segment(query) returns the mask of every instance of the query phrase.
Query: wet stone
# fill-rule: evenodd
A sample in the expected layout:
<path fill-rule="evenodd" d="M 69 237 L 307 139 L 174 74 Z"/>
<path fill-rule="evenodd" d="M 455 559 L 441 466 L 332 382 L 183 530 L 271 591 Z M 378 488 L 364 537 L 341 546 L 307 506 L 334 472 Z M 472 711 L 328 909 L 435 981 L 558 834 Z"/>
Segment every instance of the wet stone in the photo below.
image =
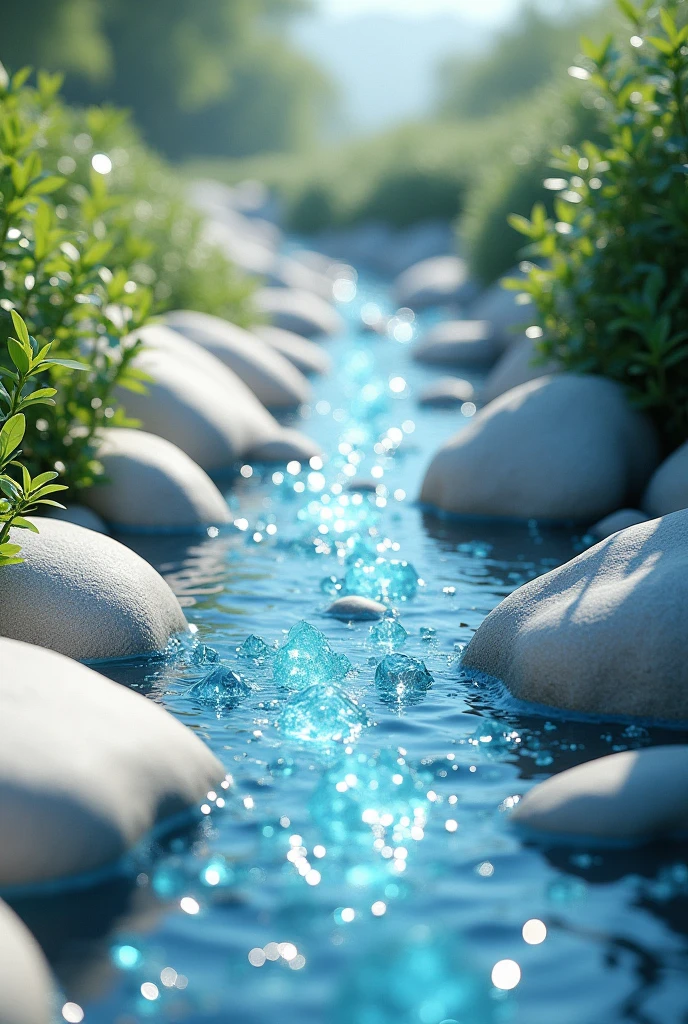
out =
<path fill-rule="evenodd" d="M 402 654 L 394 653 L 388 655 L 378 664 L 375 675 L 375 682 L 383 702 L 391 706 L 411 705 L 420 702 L 433 682 L 433 678 L 421 660 Z"/>
<path fill-rule="evenodd" d="M 401 646 L 408 639 L 408 633 L 401 624 L 395 618 L 387 617 L 371 627 L 369 635 L 372 642 L 381 646 L 385 646 L 391 649 Z"/>
<path fill-rule="evenodd" d="M 256 659 L 264 659 L 272 656 L 276 652 L 267 643 L 263 638 L 252 634 L 237 648 L 238 657 Z"/>
<path fill-rule="evenodd" d="M 236 707 L 251 691 L 251 687 L 235 673 L 224 666 L 218 665 L 186 691 L 185 696 L 198 701 L 230 709 Z"/>
<path fill-rule="evenodd" d="M 374 600 L 356 595 L 350 595 L 343 597 L 339 597 L 329 608 L 326 614 L 344 621 L 367 621 L 379 619 L 385 614 L 385 606 Z"/>
<path fill-rule="evenodd" d="M 291 628 L 284 644 L 276 653 L 273 663 L 273 679 L 279 684 L 293 690 L 301 690 L 314 685 L 340 682 L 353 669 L 348 658 L 333 651 L 323 633 L 303 620 Z"/>
<path fill-rule="evenodd" d="M 283 735 L 300 741 L 320 743 L 339 742 L 351 742 L 357 738 L 368 723 L 366 712 L 337 685 L 314 685 L 300 692 L 289 700 L 278 719 L 278 727 Z"/>
<path fill-rule="evenodd" d="M 418 575 L 411 563 L 396 560 L 388 561 L 383 558 L 377 558 L 372 561 L 358 560 L 349 568 L 344 579 L 344 591 L 349 594 L 355 594 L 379 601 L 404 601 L 415 596 L 418 590 Z"/>

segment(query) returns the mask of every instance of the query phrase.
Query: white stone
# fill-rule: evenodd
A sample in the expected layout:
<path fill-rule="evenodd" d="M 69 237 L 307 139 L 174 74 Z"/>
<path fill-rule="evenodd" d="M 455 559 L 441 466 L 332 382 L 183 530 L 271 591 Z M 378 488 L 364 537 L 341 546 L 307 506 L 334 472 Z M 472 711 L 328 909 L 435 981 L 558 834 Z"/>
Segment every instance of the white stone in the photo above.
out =
<path fill-rule="evenodd" d="M 650 481 L 642 501 L 642 508 L 652 517 L 656 517 L 688 507 L 688 441 L 673 452 L 657 469 Z"/>
<path fill-rule="evenodd" d="M 200 804 L 209 790 L 215 788 L 224 776 L 223 766 L 195 734 L 153 701 L 69 659 L 44 649 L 0 638 L 0 700 L 3 710 L 0 723 L 0 884 L 5 887 L 30 885 L 77 878 L 112 864 L 144 836 Z"/>
<path fill-rule="evenodd" d="M 4 902 L 0 901 L 0 1024 L 51 1024 L 57 995 L 54 989 L 50 971 L 42 951 L 36 940 L 18 916 Z"/>
<path fill-rule="evenodd" d="M 525 336 L 514 342 L 501 356 L 488 375 L 480 394 L 480 398 L 484 403 L 488 403 L 510 390 L 524 383 L 559 372 L 561 367 L 555 360 L 548 360 L 543 363 L 537 361 L 538 355 L 535 342 Z"/>
<path fill-rule="evenodd" d="M 276 261 L 268 277 L 268 283 L 280 287 L 305 291 L 314 293 L 330 304 L 333 300 L 333 280 L 326 274 L 321 272 L 290 256 L 279 256 Z"/>
<path fill-rule="evenodd" d="M 682 511 L 617 532 L 564 565 L 520 587 L 491 612 L 475 634 L 463 656 L 463 666 L 502 680 L 516 698 L 570 710 L 603 715 L 636 715 L 659 719 L 688 720 L 688 632 L 685 627 L 685 609 L 688 598 L 688 511 Z"/>
<path fill-rule="evenodd" d="M 237 374 L 266 407 L 277 409 L 293 408 L 308 401 L 311 391 L 309 383 L 296 367 L 257 336 L 219 317 L 193 311 L 179 310 L 165 314 L 164 323 L 217 358 Z"/>
<path fill-rule="evenodd" d="M 512 822 L 526 829 L 561 836 L 636 841 L 666 838 L 683 833 L 688 829 L 688 746 L 676 745 L 615 753 L 567 770 L 537 785 L 520 800 L 511 816 Z"/>
<path fill-rule="evenodd" d="M 334 307 L 319 296 L 308 291 L 286 288 L 261 288 L 254 294 L 253 299 L 257 312 L 267 317 L 273 325 L 293 332 L 307 338 L 323 335 L 336 335 L 344 329 L 344 321 Z"/>
<path fill-rule="evenodd" d="M 600 377 L 565 374 L 534 380 L 505 393 L 476 414 L 465 427 L 439 450 L 427 471 L 420 500 L 445 511 L 476 515 L 592 522 L 637 499 L 657 463 L 659 449 L 655 432 L 649 420 L 630 406 L 620 385 Z"/>
<path fill-rule="evenodd" d="M 270 325 L 258 325 L 253 328 L 253 333 L 291 362 L 302 374 L 326 374 L 330 372 L 331 366 L 331 359 L 319 344 L 302 337 L 292 332 Z"/>
<path fill-rule="evenodd" d="M 502 347 L 506 348 L 523 335 L 525 328 L 538 324 L 538 313 L 528 294 L 503 288 L 500 279 L 479 294 L 466 311 L 466 315 L 474 319 L 483 319 L 490 322 L 496 339 Z M 517 266 L 504 276 L 509 278 L 526 276 Z M 528 301 L 520 301 L 519 296 L 523 296 Z"/>
<path fill-rule="evenodd" d="M 120 396 L 129 414 L 140 421 L 142 428 L 173 442 L 208 473 L 227 471 L 240 459 L 248 457 L 267 446 L 287 446 L 294 443 L 292 431 L 288 435 L 239 377 L 213 355 L 168 327 L 156 324 L 145 327 L 138 334 L 145 346 L 136 363 L 152 378 L 144 395 L 121 390 Z M 302 436 L 303 447 L 313 447 L 312 443 Z"/>
<path fill-rule="evenodd" d="M 386 611 L 385 606 L 376 601 L 364 597 L 351 595 L 336 599 L 328 609 L 326 614 L 344 621 L 370 621 L 382 618 Z"/>
<path fill-rule="evenodd" d="M 228 506 L 223 496 L 211 479 L 188 455 L 175 445 L 159 436 L 133 429 L 110 428 L 103 431 L 98 457 L 104 468 L 106 483 L 94 486 L 85 494 L 85 500 L 105 521 L 118 528 L 156 530 L 166 532 L 183 532 L 213 525 L 220 526 L 231 521 Z"/>
<path fill-rule="evenodd" d="M 109 535 L 110 531 L 107 525 L 100 516 L 90 508 L 80 504 L 76 505 L 70 505 L 66 508 L 62 509 L 46 507 L 45 514 L 49 517 L 73 524 L 102 534 Z M 69 491 L 67 496 L 64 500 L 69 501 Z"/>
<path fill-rule="evenodd" d="M 428 330 L 413 351 L 413 356 L 416 361 L 431 365 L 454 366 L 481 366 L 490 365 L 500 356 L 500 350 L 493 339 L 491 325 L 485 321 L 461 320 L 452 320 L 439 323 Z"/>
<path fill-rule="evenodd" d="M 311 439 L 296 430 L 282 429 L 278 436 L 260 445 L 254 446 L 251 453 L 251 460 L 255 462 L 263 462 L 288 463 L 292 461 L 298 461 L 304 466 L 315 456 L 320 454 L 320 449 Z"/>
<path fill-rule="evenodd" d="M 466 301 L 473 293 L 473 286 L 469 280 L 467 263 L 458 256 L 445 255 L 423 260 L 403 271 L 396 280 L 394 286 L 394 301 L 398 307 L 408 307 L 412 309 L 420 309 L 432 306 L 450 305 Z"/>
<path fill-rule="evenodd" d="M 11 540 L 22 545 L 23 563 L 4 567 L 0 573 L 0 635 L 47 647 L 73 658 L 84 660 L 123 658 L 163 650 L 173 635 L 188 629 L 181 607 L 168 585 L 151 565 L 128 548 L 111 538 L 69 523 L 47 518 L 31 517 L 40 532 L 36 534 L 23 529 L 12 529 Z"/>
<path fill-rule="evenodd" d="M 472 400 L 474 393 L 473 385 L 468 381 L 455 377 L 442 377 L 430 383 L 423 389 L 418 398 L 419 405 L 434 407 L 444 407 L 454 405 L 459 405 Z"/>
<path fill-rule="evenodd" d="M 649 517 L 643 513 L 635 509 L 626 508 L 618 510 L 605 517 L 590 528 L 589 533 L 598 540 L 603 540 L 612 535 L 620 530 L 648 521 Z"/>

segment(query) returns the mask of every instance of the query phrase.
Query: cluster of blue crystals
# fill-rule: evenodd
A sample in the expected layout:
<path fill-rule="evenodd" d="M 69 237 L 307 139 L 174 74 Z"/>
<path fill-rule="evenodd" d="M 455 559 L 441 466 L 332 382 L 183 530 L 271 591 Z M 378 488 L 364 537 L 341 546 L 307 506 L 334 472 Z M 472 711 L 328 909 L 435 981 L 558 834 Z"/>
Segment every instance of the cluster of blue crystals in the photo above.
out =
<path fill-rule="evenodd" d="M 310 686 L 300 691 L 289 700 L 278 719 L 278 727 L 283 734 L 299 741 L 325 744 L 331 742 L 351 742 L 358 738 L 362 730 L 368 723 L 366 712 L 336 684 Z"/>
<path fill-rule="evenodd" d="M 386 616 L 376 623 L 370 628 L 369 635 L 372 642 L 384 648 L 392 650 L 402 645 L 407 640 L 408 636 L 407 632 L 398 620 L 390 616 Z"/>
<path fill-rule="evenodd" d="M 389 560 L 379 557 L 374 559 L 358 558 L 348 570 L 343 581 L 343 591 L 348 594 L 361 596 L 384 602 L 407 600 L 415 596 L 418 590 L 418 574 L 409 562 L 397 560 Z"/>
<path fill-rule="evenodd" d="M 233 671 L 221 665 L 217 665 L 206 675 L 194 684 L 186 691 L 185 696 L 189 698 L 220 707 L 231 709 L 237 706 L 251 691 L 251 687 Z"/>
<path fill-rule="evenodd" d="M 375 682 L 383 702 L 392 706 L 401 706 L 419 703 L 433 683 L 433 678 L 421 660 L 403 654 L 393 653 L 385 656 L 376 668 Z"/>
<path fill-rule="evenodd" d="M 301 621 L 290 629 L 285 642 L 275 655 L 273 663 L 273 677 L 275 682 L 292 690 L 302 690 L 318 684 L 336 683 L 344 679 L 348 673 L 352 671 L 352 666 L 348 658 L 333 651 L 323 633 L 305 621 Z"/>

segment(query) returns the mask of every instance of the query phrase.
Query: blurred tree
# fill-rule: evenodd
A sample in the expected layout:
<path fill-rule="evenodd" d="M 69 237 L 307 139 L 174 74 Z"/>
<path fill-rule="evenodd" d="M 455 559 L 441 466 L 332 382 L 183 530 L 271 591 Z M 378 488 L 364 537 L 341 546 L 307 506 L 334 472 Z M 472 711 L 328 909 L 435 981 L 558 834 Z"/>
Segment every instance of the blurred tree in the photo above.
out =
<path fill-rule="evenodd" d="M 333 95 L 323 74 L 309 61 L 291 50 L 285 39 L 284 20 L 309 7 L 310 0 L 104 0 L 35 0 L 30 4 L 16 0 L 3 0 L 3 32 L 0 38 L 0 60 L 13 69 L 25 63 L 67 71 L 65 94 L 74 103 L 112 102 L 131 108 L 148 141 L 169 155 L 179 157 L 191 154 L 241 156 L 261 151 L 294 149 L 312 139 L 321 123 L 326 103 Z"/>
<path fill-rule="evenodd" d="M 495 113 L 515 100 L 524 98 L 549 82 L 566 79 L 566 69 L 578 51 L 580 34 L 595 34 L 598 25 L 606 23 L 610 17 L 609 5 L 605 3 L 584 14 L 579 10 L 562 16 L 555 11 L 546 13 L 531 0 L 527 0 L 509 28 L 499 35 L 486 53 L 472 60 L 452 55 L 442 63 L 438 72 L 439 114 L 451 117 L 480 117 Z"/>

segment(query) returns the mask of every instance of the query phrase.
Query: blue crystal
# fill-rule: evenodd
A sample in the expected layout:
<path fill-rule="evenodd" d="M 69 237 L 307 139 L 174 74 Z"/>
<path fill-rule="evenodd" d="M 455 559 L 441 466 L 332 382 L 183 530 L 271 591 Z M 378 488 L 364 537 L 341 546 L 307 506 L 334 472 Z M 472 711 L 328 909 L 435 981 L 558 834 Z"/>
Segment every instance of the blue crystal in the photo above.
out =
<path fill-rule="evenodd" d="M 191 656 L 191 660 L 194 665 L 200 666 L 212 664 L 217 664 L 220 660 L 218 652 L 212 648 L 199 642 L 193 649 Z"/>
<path fill-rule="evenodd" d="M 436 635 L 436 629 L 433 627 L 420 627 L 420 633 L 421 639 L 426 642 L 435 640 Z"/>
<path fill-rule="evenodd" d="M 237 649 L 238 657 L 257 659 L 261 659 L 272 656 L 275 652 L 261 637 L 251 634 Z"/>
<path fill-rule="evenodd" d="M 408 634 L 404 627 L 395 619 L 390 617 L 386 617 L 370 627 L 370 638 L 374 643 L 391 648 L 395 648 L 402 645 L 406 641 Z"/>
<path fill-rule="evenodd" d="M 202 702 L 225 707 L 230 709 L 236 707 L 244 697 L 251 692 L 251 687 L 234 672 L 222 666 L 217 666 L 205 676 L 186 691 L 185 696 Z"/>
<path fill-rule="evenodd" d="M 433 678 L 422 661 L 406 655 L 397 653 L 388 655 L 378 664 L 375 675 L 375 682 L 383 702 L 392 706 L 398 706 L 419 703 L 433 683 Z"/>
<path fill-rule="evenodd" d="M 505 724 L 494 719 L 486 718 L 480 720 L 480 723 L 468 740 L 469 744 L 480 749 L 489 759 L 495 758 L 501 759 L 507 754 L 516 751 L 522 742 L 518 733 Z"/>
<path fill-rule="evenodd" d="M 323 633 L 303 620 L 291 628 L 284 645 L 277 651 L 273 664 L 273 677 L 276 682 L 291 689 L 300 690 L 314 685 L 337 682 L 343 679 L 353 668 L 348 658 L 333 651 Z"/>
<path fill-rule="evenodd" d="M 344 580 L 344 589 L 347 593 L 366 597 L 380 601 L 393 601 L 406 600 L 416 595 L 418 588 L 418 575 L 411 563 L 396 560 L 388 561 L 382 557 L 371 560 L 360 558 L 349 569 Z"/>
<path fill-rule="evenodd" d="M 333 741 L 350 742 L 358 737 L 363 728 L 367 723 L 367 714 L 337 685 L 315 685 L 299 692 L 287 703 L 278 719 L 278 727 L 283 734 L 297 740 L 310 742 L 325 743 Z"/>

